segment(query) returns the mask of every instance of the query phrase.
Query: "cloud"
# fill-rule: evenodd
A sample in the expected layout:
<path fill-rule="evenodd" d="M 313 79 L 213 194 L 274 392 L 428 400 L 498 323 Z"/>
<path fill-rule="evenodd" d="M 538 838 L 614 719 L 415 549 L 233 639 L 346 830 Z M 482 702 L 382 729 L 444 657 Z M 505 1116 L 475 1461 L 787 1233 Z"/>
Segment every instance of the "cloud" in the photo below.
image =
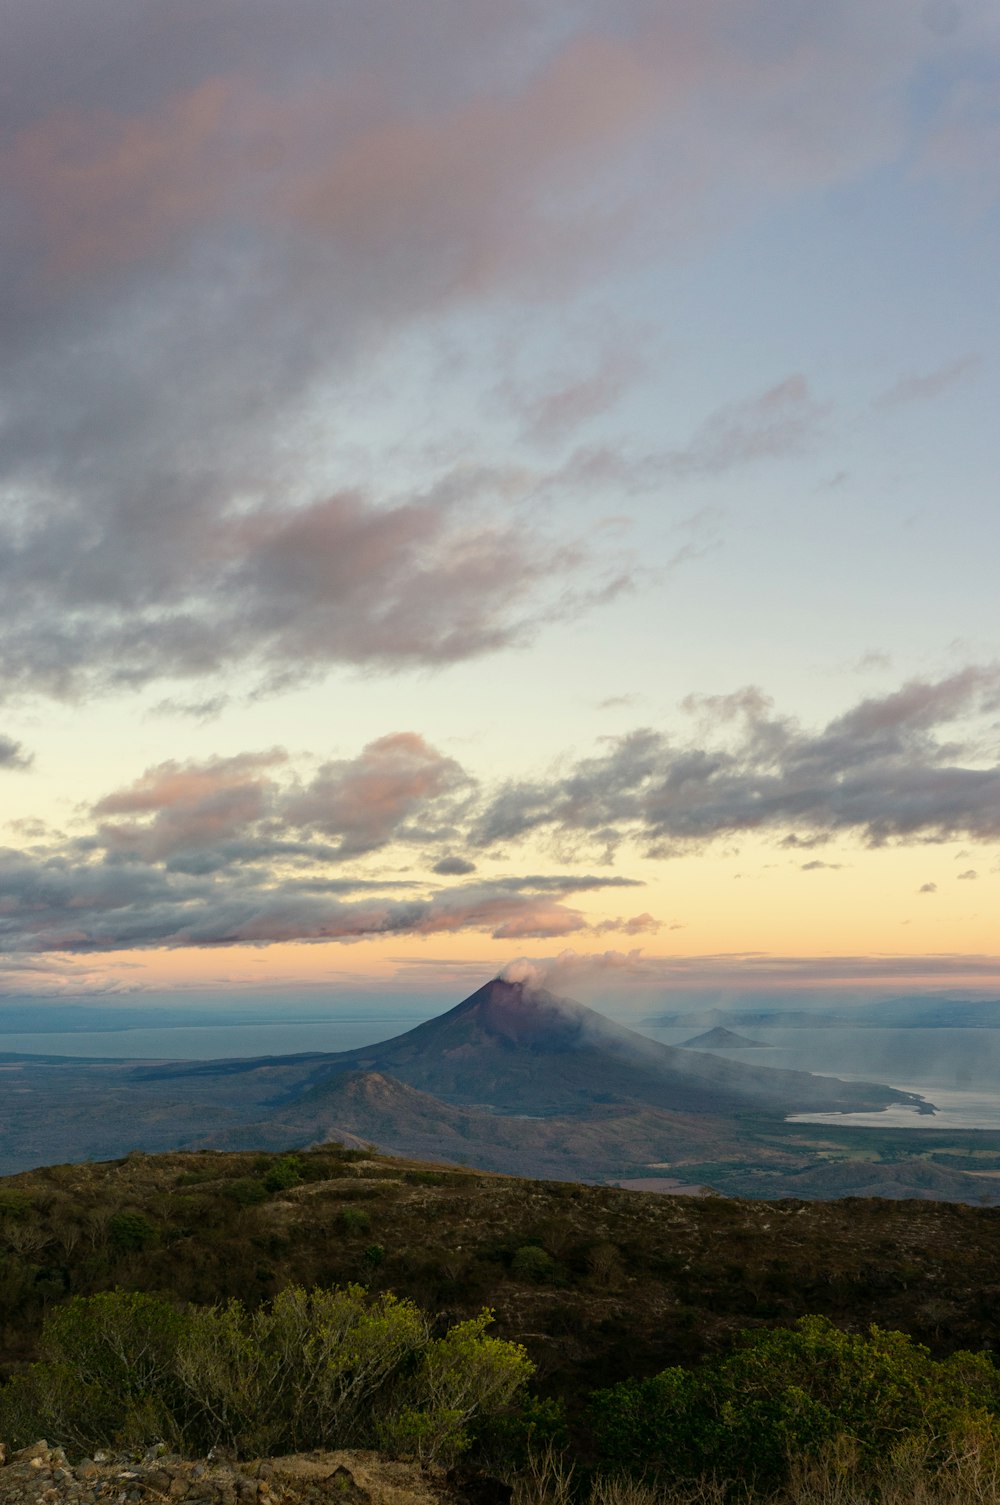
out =
<path fill-rule="evenodd" d="M 0 735 L 0 769 L 24 770 L 31 766 L 33 755 L 27 752 L 19 741 L 4 735 Z"/>
<path fill-rule="evenodd" d="M 234 869 L 208 876 L 129 861 L 95 860 L 65 852 L 43 857 L 8 851 L 0 852 L 0 949 L 12 954 L 55 953 L 81 954 L 152 948 L 254 946 L 296 941 L 350 941 L 385 935 L 419 936 L 481 930 L 501 939 L 553 938 L 588 930 L 586 917 L 563 902 L 564 893 L 538 892 L 526 881 L 522 892 L 481 884 L 399 899 L 364 892 L 395 885 L 345 880 L 341 884 Z M 365 897 L 340 897 L 354 890 Z"/>
<path fill-rule="evenodd" d="M 813 860 L 802 865 L 800 870 L 804 872 L 826 870 L 840 870 L 844 864 L 834 863 L 828 863 L 817 860 Z"/>
<path fill-rule="evenodd" d="M 918 890 L 918 894 L 935 894 L 938 890 L 937 883 L 929 882 L 922 885 Z"/>
<path fill-rule="evenodd" d="M 526 392 L 522 378 L 507 380 L 501 389 L 502 395 L 521 421 L 524 436 L 532 441 L 544 443 L 562 439 L 586 422 L 611 410 L 643 371 L 642 363 L 633 350 L 615 346 L 600 352 L 589 372 L 558 380 L 541 392 Z"/>
<path fill-rule="evenodd" d="M 980 368 L 983 363 L 980 354 L 970 353 L 926 373 L 901 376 L 891 387 L 875 400 L 875 408 L 889 409 L 934 399 Z"/>
<path fill-rule="evenodd" d="M 482 848 L 548 831 L 562 840 L 576 837 L 608 854 L 628 840 L 655 856 L 674 855 L 740 832 L 770 833 L 788 848 L 808 847 L 840 833 L 857 835 L 870 846 L 960 838 L 990 841 L 1000 839 L 1000 765 L 984 766 L 973 730 L 977 717 L 994 713 L 1000 704 L 1000 668 L 973 666 L 936 681 L 912 680 L 893 693 L 867 698 L 816 731 L 775 713 L 771 701 L 754 687 L 726 696 L 688 697 L 683 707 L 696 720 L 697 738 L 675 742 L 656 729 L 641 728 L 611 742 L 608 751 L 580 760 L 554 779 L 509 782 L 488 798 L 473 824 L 473 843 Z M 965 740 L 942 738 L 936 733 L 967 721 Z"/>
<path fill-rule="evenodd" d="M 166 761 L 103 797 L 92 807 L 93 827 L 70 837 L 20 823 L 23 836 L 38 838 L 29 849 L 0 851 L 0 953 L 23 957 L 49 953 L 80 954 L 160 947 L 263 945 L 293 941 L 353 941 L 372 936 L 485 932 L 502 939 L 550 939 L 591 930 L 587 916 L 566 901 L 574 894 L 642 886 L 627 876 L 581 872 L 506 875 L 442 888 L 431 874 L 365 867 L 365 860 L 386 848 L 450 846 L 460 834 L 477 786 L 461 766 L 413 733 L 393 733 L 369 743 L 355 757 L 327 761 L 306 776 L 297 771 L 282 748 L 191 762 Z M 449 876 L 468 877 L 476 865 L 450 855 L 436 865 Z M 612 928 L 647 929 L 648 915 L 615 923 Z"/>
<path fill-rule="evenodd" d="M 238 28 L 222 0 L 132 8 L 127 27 L 112 0 L 38 0 L 7 19 L 0 91 L 4 358 L 0 389 L 2 692 L 76 697 L 168 680 L 167 697 L 211 715 L 218 681 L 246 678 L 263 691 L 340 666 L 384 671 L 445 665 L 523 643 L 556 612 L 593 606 L 608 580 L 555 520 L 551 536 L 527 523 L 531 495 L 547 485 L 569 510 L 573 480 L 491 467 L 477 438 L 458 433 L 418 466 L 400 440 L 390 464 L 384 431 L 362 457 L 351 451 L 352 418 L 379 405 L 368 384 L 380 360 L 394 372 L 410 422 L 442 421 L 408 362 L 408 341 L 427 352 L 448 316 L 489 322 L 587 298 L 609 269 L 690 251 L 691 241 L 804 187 L 821 188 L 896 159 L 907 136 L 915 80 L 939 43 L 904 0 L 807 8 L 788 0 L 722 0 L 711 6 L 626 0 L 603 16 L 586 7 L 545 19 L 523 1 L 453 0 L 407 12 L 382 0 L 336 16 L 319 0 L 283 0 L 280 35 L 265 0 L 240 5 Z M 802 377 L 716 414 L 672 462 L 677 473 L 706 474 L 808 445 L 823 411 Z M 629 361 L 610 352 L 581 373 L 558 375 L 527 418 L 541 436 L 581 429 L 616 399 Z M 204 681 L 187 698 L 175 681 Z"/>
<path fill-rule="evenodd" d="M 685 999 L 715 995 L 719 1002 L 730 1005 L 743 994 L 763 1005 L 773 1004 L 775 993 L 788 992 L 800 997 L 840 990 L 855 996 L 870 994 L 885 997 L 888 989 L 939 990 L 942 985 L 962 986 L 967 997 L 969 990 L 995 990 L 1000 981 L 1000 955 L 955 953 L 796 956 L 743 952 L 646 957 L 640 949 L 587 953 L 568 948 L 550 957 L 522 957 L 506 966 L 501 975 L 560 993 L 604 996 L 619 1002 L 626 994 L 648 995 L 654 1002 L 670 998 L 675 1006 Z"/>
<path fill-rule="evenodd" d="M 667 467 L 677 476 L 718 474 L 757 461 L 800 453 L 813 443 L 830 408 L 815 398 L 805 377 L 797 372 L 758 395 L 723 407 L 709 417 L 688 445 L 671 453 L 667 458 Z"/>
<path fill-rule="evenodd" d="M 979 876 L 977 871 L 973 869 L 968 869 L 959 874 L 958 877 L 959 881 L 966 880 L 976 880 Z"/>
<path fill-rule="evenodd" d="M 374 850 L 393 840 L 434 841 L 452 837 L 473 781 L 455 760 L 439 753 L 415 733 L 395 733 L 370 742 L 356 759 L 325 763 L 309 783 L 282 803 L 283 818 L 292 826 L 337 840 L 339 854 L 345 858 Z"/>
<path fill-rule="evenodd" d="M 150 769 L 132 785 L 103 797 L 94 807 L 96 817 L 128 815 L 151 818 L 145 821 L 98 821 L 97 840 L 111 852 L 128 854 L 152 863 L 185 852 L 216 846 L 257 825 L 273 802 L 274 783 L 269 771 L 286 760 L 280 749 L 265 753 L 213 759 L 203 764 L 168 762 Z"/>
<path fill-rule="evenodd" d="M 0 856 L 0 951 L 85 953 L 148 947 L 217 946 L 479 931 L 501 939 L 653 934 L 661 922 L 649 912 L 591 917 L 571 901 L 643 886 L 628 874 L 586 870 L 583 852 L 609 859 L 625 844 L 655 857 L 676 856 L 743 832 L 762 833 L 788 851 L 803 851 L 836 837 L 853 836 L 873 846 L 955 839 L 995 841 L 1000 837 L 1000 768 L 982 765 L 989 738 L 979 731 L 1000 708 L 1000 668 L 969 666 L 939 680 L 911 680 L 893 692 L 863 699 L 818 729 L 781 715 L 759 688 L 687 697 L 682 707 L 694 730 L 685 741 L 648 727 L 602 743 L 599 751 L 534 780 L 488 786 L 415 732 L 395 732 L 374 740 L 352 757 L 327 760 L 305 772 L 280 748 L 184 763 L 164 761 L 94 804 L 91 827 L 67 835 L 22 821 L 18 833 L 31 845 Z M 564 865 L 560 872 L 503 873 L 443 886 L 438 877 L 469 878 L 476 863 L 455 853 L 510 846 L 528 836 L 550 841 Z M 837 867 L 809 859 L 803 870 Z"/>
<path fill-rule="evenodd" d="M 434 873 L 445 876 L 465 876 L 473 873 L 476 869 L 475 863 L 456 855 L 446 855 L 434 864 L 431 869 Z"/>
<path fill-rule="evenodd" d="M 661 922 L 657 921 L 651 913 L 645 912 L 627 919 L 623 918 L 612 919 L 603 921 L 591 927 L 591 932 L 596 935 L 614 932 L 618 932 L 627 935 L 634 935 L 655 933 L 662 928 Z"/>

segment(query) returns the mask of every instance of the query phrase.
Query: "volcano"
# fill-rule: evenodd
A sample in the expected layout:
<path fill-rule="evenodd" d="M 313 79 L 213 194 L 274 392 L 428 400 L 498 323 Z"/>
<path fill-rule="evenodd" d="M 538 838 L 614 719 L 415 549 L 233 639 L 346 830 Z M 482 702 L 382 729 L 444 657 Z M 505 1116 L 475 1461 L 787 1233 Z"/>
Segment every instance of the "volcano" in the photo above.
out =
<path fill-rule="evenodd" d="M 286 1095 L 285 1101 L 342 1072 L 373 1072 L 392 1077 L 445 1103 L 496 1113 L 544 1117 L 588 1114 L 596 1105 L 647 1106 L 685 1114 L 733 1115 L 868 1111 L 896 1104 L 921 1105 L 919 1097 L 883 1086 L 745 1064 L 660 1044 L 578 1003 L 528 985 L 495 978 L 445 1014 L 384 1042 L 348 1052 L 313 1059 L 305 1080 Z"/>

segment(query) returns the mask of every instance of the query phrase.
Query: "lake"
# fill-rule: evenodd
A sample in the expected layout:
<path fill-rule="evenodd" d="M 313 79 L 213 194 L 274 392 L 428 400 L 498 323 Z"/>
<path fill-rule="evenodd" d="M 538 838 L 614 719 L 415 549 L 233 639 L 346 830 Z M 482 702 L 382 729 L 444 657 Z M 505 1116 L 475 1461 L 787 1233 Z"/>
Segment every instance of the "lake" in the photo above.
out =
<path fill-rule="evenodd" d="M 935 1115 L 920 1115 L 908 1108 L 892 1108 L 879 1113 L 797 1115 L 794 1121 L 921 1129 L 948 1127 L 1000 1129 L 1000 1029 L 896 1029 L 862 1028 L 748 1028 L 744 1033 L 768 1047 L 712 1052 L 731 1060 L 835 1076 L 849 1080 L 875 1081 L 924 1096 L 940 1110 Z M 688 1028 L 643 1026 L 642 1032 L 667 1044 L 678 1045 L 698 1032 Z"/>

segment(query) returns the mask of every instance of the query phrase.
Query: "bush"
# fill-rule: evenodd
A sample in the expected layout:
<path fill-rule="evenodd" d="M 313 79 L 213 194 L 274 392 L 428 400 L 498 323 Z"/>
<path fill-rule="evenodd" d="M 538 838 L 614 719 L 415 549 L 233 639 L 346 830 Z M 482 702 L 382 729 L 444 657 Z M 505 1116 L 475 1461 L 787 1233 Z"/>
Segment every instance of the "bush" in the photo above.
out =
<path fill-rule="evenodd" d="M 34 1208 L 31 1198 L 25 1192 L 12 1188 L 4 1188 L 0 1193 L 0 1219 L 7 1219 L 13 1222 L 22 1222 Z"/>
<path fill-rule="evenodd" d="M 175 1357 L 186 1319 L 169 1301 L 149 1294 L 118 1291 L 73 1299 L 49 1313 L 42 1332 L 42 1362 L 32 1365 L 26 1375 L 13 1378 L 0 1394 L 0 1434 L 20 1447 L 43 1435 L 56 1438 L 64 1445 L 90 1451 L 96 1446 L 138 1445 L 147 1440 L 179 1437 Z"/>
<path fill-rule="evenodd" d="M 342 1231 L 350 1234 L 368 1232 L 371 1222 L 370 1214 L 362 1209 L 351 1207 L 345 1207 L 340 1212 L 337 1219 L 338 1224 Z"/>
<path fill-rule="evenodd" d="M 409 1387 L 410 1399 L 382 1428 L 382 1441 L 396 1451 L 413 1453 L 423 1461 L 453 1461 L 471 1445 L 470 1423 L 482 1413 L 493 1414 L 505 1410 L 533 1373 L 534 1367 L 522 1346 L 486 1335 L 494 1314 L 485 1309 L 478 1317 L 452 1326 L 444 1337 L 426 1346 Z"/>
<path fill-rule="evenodd" d="M 143 1213 L 126 1211 L 113 1215 L 108 1221 L 108 1237 L 112 1248 L 118 1252 L 124 1253 L 142 1250 L 156 1244 L 159 1238 L 159 1229 Z"/>
<path fill-rule="evenodd" d="M 558 1269 L 556 1263 L 544 1249 L 537 1245 L 525 1245 L 515 1251 L 511 1264 L 511 1273 L 517 1278 L 538 1283 L 543 1283 L 551 1280 L 556 1276 Z"/>
<path fill-rule="evenodd" d="M 297 1155 L 284 1155 L 274 1162 L 267 1171 L 264 1177 L 264 1187 L 271 1192 L 276 1192 L 288 1189 L 302 1182 L 302 1162 Z"/>
<path fill-rule="evenodd" d="M 224 1195 L 242 1207 L 250 1207 L 260 1205 L 268 1199 L 268 1189 L 264 1181 L 251 1177 L 241 1177 L 229 1181 L 223 1189 Z"/>
<path fill-rule="evenodd" d="M 81 1453 L 100 1447 L 140 1447 L 158 1440 L 201 1454 L 220 1444 L 242 1455 L 383 1444 L 426 1460 L 455 1457 L 468 1446 L 472 1419 L 506 1406 L 533 1370 L 522 1348 L 486 1335 L 491 1313 L 450 1328 L 443 1338 L 431 1342 L 425 1318 L 413 1303 L 386 1293 L 371 1298 L 360 1285 L 328 1289 L 287 1288 L 269 1305 L 250 1312 L 236 1299 L 220 1307 L 179 1310 L 161 1297 L 120 1291 L 72 1301 L 50 1313 L 43 1330 L 43 1359 L 0 1390 L 0 1434 L 19 1447 L 41 1435 Z"/>
<path fill-rule="evenodd" d="M 986 1356 L 962 1353 L 939 1363 L 904 1334 L 872 1327 L 867 1335 L 844 1333 L 823 1317 L 806 1317 L 793 1328 L 744 1333 L 734 1353 L 695 1372 L 675 1368 L 644 1382 L 626 1382 L 593 1396 L 592 1423 L 602 1466 L 642 1474 L 743 1476 L 771 1488 L 786 1482 L 790 1460 L 816 1457 L 845 1439 L 863 1467 L 873 1465 L 903 1441 L 924 1445 L 930 1456 L 944 1457 L 966 1435 L 1000 1435 L 994 1419 L 1000 1409 L 1000 1375 Z"/>
<path fill-rule="evenodd" d="M 194 1313 L 178 1362 L 181 1380 L 194 1406 L 199 1434 L 242 1452 L 294 1451 L 327 1446 L 371 1445 L 372 1419 L 388 1381 L 425 1339 L 425 1322 L 416 1307 L 387 1293 L 370 1302 L 359 1285 L 323 1291 L 289 1287 L 269 1306 L 249 1315 L 238 1301 Z"/>

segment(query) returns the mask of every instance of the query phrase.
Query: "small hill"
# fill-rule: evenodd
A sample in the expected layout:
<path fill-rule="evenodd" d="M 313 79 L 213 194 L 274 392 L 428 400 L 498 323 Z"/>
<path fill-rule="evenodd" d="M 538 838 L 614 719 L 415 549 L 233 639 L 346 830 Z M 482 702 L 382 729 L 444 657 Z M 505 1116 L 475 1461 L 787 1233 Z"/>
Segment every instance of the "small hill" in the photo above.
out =
<path fill-rule="evenodd" d="M 682 1048 L 709 1050 L 722 1050 L 765 1049 L 769 1048 L 765 1043 L 742 1035 L 723 1026 L 718 1026 L 680 1043 Z"/>
<path fill-rule="evenodd" d="M 378 1071 L 342 1073 L 320 1082 L 264 1120 L 205 1138 L 205 1145 L 230 1151 L 255 1147 L 270 1149 L 337 1141 L 347 1144 L 375 1144 L 383 1152 L 474 1166 L 488 1171 L 586 1181 L 618 1178 L 667 1156 L 683 1160 L 712 1160 L 740 1154 L 740 1140 L 726 1121 L 709 1115 L 681 1114 L 662 1109 L 596 1104 L 587 1116 L 533 1118 L 454 1106 Z"/>

